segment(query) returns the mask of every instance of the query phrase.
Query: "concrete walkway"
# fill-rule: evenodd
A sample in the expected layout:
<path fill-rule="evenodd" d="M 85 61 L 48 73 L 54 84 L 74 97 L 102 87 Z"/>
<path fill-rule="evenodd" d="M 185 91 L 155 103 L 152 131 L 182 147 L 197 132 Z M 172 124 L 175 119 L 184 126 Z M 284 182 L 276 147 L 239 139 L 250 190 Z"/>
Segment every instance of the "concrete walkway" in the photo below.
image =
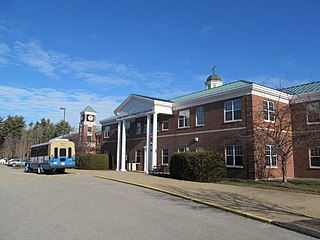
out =
<path fill-rule="evenodd" d="M 81 170 L 73 169 L 67 171 L 70 173 L 85 175 L 89 175 L 115 181 L 118 181 L 149 188 L 185 198 L 216 207 L 258 220 L 278 225 L 293 230 L 316 237 L 320 239 L 320 195 L 298 193 L 234 186 L 210 183 L 202 183 L 178 180 L 143 174 L 145 173 L 131 172 L 99 171 Z"/>

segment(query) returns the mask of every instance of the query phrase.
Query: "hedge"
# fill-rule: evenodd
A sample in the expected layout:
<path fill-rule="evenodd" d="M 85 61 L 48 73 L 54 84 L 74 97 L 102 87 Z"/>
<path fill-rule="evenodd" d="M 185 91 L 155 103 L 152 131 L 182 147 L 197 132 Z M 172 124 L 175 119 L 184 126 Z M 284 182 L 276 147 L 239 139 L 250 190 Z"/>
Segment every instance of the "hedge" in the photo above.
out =
<path fill-rule="evenodd" d="M 113 169 L 114 165 L 113 166 L 113 161 L 112 156 L 110 159 L 108 154 L 82 154 L 77 158 L 76 163 L 76 167 L 82 169 L 92 170 L 96 170 L 105 169 L 105 170 L 109 169 Z"/>
<path fill-rule="evenodd" d="M 170 176 L 176 179 L 187 180 L 201 182 L 217 182 L 221 180 L 226 177 L 226 172 L 225 159 L 223 154 L 217 152 L 209 151 L 203 152 L 192 152 L 176 153 L 172 155 L 170 162 Z"/>

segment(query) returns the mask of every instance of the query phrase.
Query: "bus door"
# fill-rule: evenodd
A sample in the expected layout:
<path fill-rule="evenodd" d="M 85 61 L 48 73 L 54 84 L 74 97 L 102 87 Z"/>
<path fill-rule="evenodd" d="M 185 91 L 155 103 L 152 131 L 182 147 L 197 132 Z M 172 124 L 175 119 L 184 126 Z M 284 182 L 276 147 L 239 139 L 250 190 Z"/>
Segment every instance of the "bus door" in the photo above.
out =
<path fill-rule="evenodd" d="M 64 165 L 66 160 L 67 155 L 66 152 L 67 154 L 66 148 L 60 148 L 59 153 L 61 165 Z"/>

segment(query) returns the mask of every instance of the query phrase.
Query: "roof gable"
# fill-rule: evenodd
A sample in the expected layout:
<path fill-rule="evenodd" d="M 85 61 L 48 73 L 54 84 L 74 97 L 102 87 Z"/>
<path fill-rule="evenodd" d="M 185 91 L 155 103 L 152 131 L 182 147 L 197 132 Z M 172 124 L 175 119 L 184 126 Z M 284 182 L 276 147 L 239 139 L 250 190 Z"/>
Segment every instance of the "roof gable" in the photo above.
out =
<path fill-rule="evenodd" d="M 87 112 L 96 113 L 96 111 L 92 108 L 89 106 L 87 106 L 87 107 L 79 113 L 84 114 L 82 113 Z"/>

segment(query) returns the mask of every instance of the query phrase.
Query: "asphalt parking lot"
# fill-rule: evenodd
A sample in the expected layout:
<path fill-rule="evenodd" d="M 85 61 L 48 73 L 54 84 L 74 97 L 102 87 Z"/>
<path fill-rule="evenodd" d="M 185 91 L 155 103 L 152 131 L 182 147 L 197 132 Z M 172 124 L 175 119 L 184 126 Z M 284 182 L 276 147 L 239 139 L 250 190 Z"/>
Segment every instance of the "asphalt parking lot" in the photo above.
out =
<path fill-rule="evenodd" d="M 15 169 L 0 165 L 0 228 L 0 240 L 23 239 L 154 239 L 284 239 L 313 239 L 310 237 L 281 228 L 249 219 L 162 193 L 143 188 L 98 178 L 84 172 L 70 171 L 65 174 L 39 175 L 31 173 L 24 173 L 22 169 Z"/>

